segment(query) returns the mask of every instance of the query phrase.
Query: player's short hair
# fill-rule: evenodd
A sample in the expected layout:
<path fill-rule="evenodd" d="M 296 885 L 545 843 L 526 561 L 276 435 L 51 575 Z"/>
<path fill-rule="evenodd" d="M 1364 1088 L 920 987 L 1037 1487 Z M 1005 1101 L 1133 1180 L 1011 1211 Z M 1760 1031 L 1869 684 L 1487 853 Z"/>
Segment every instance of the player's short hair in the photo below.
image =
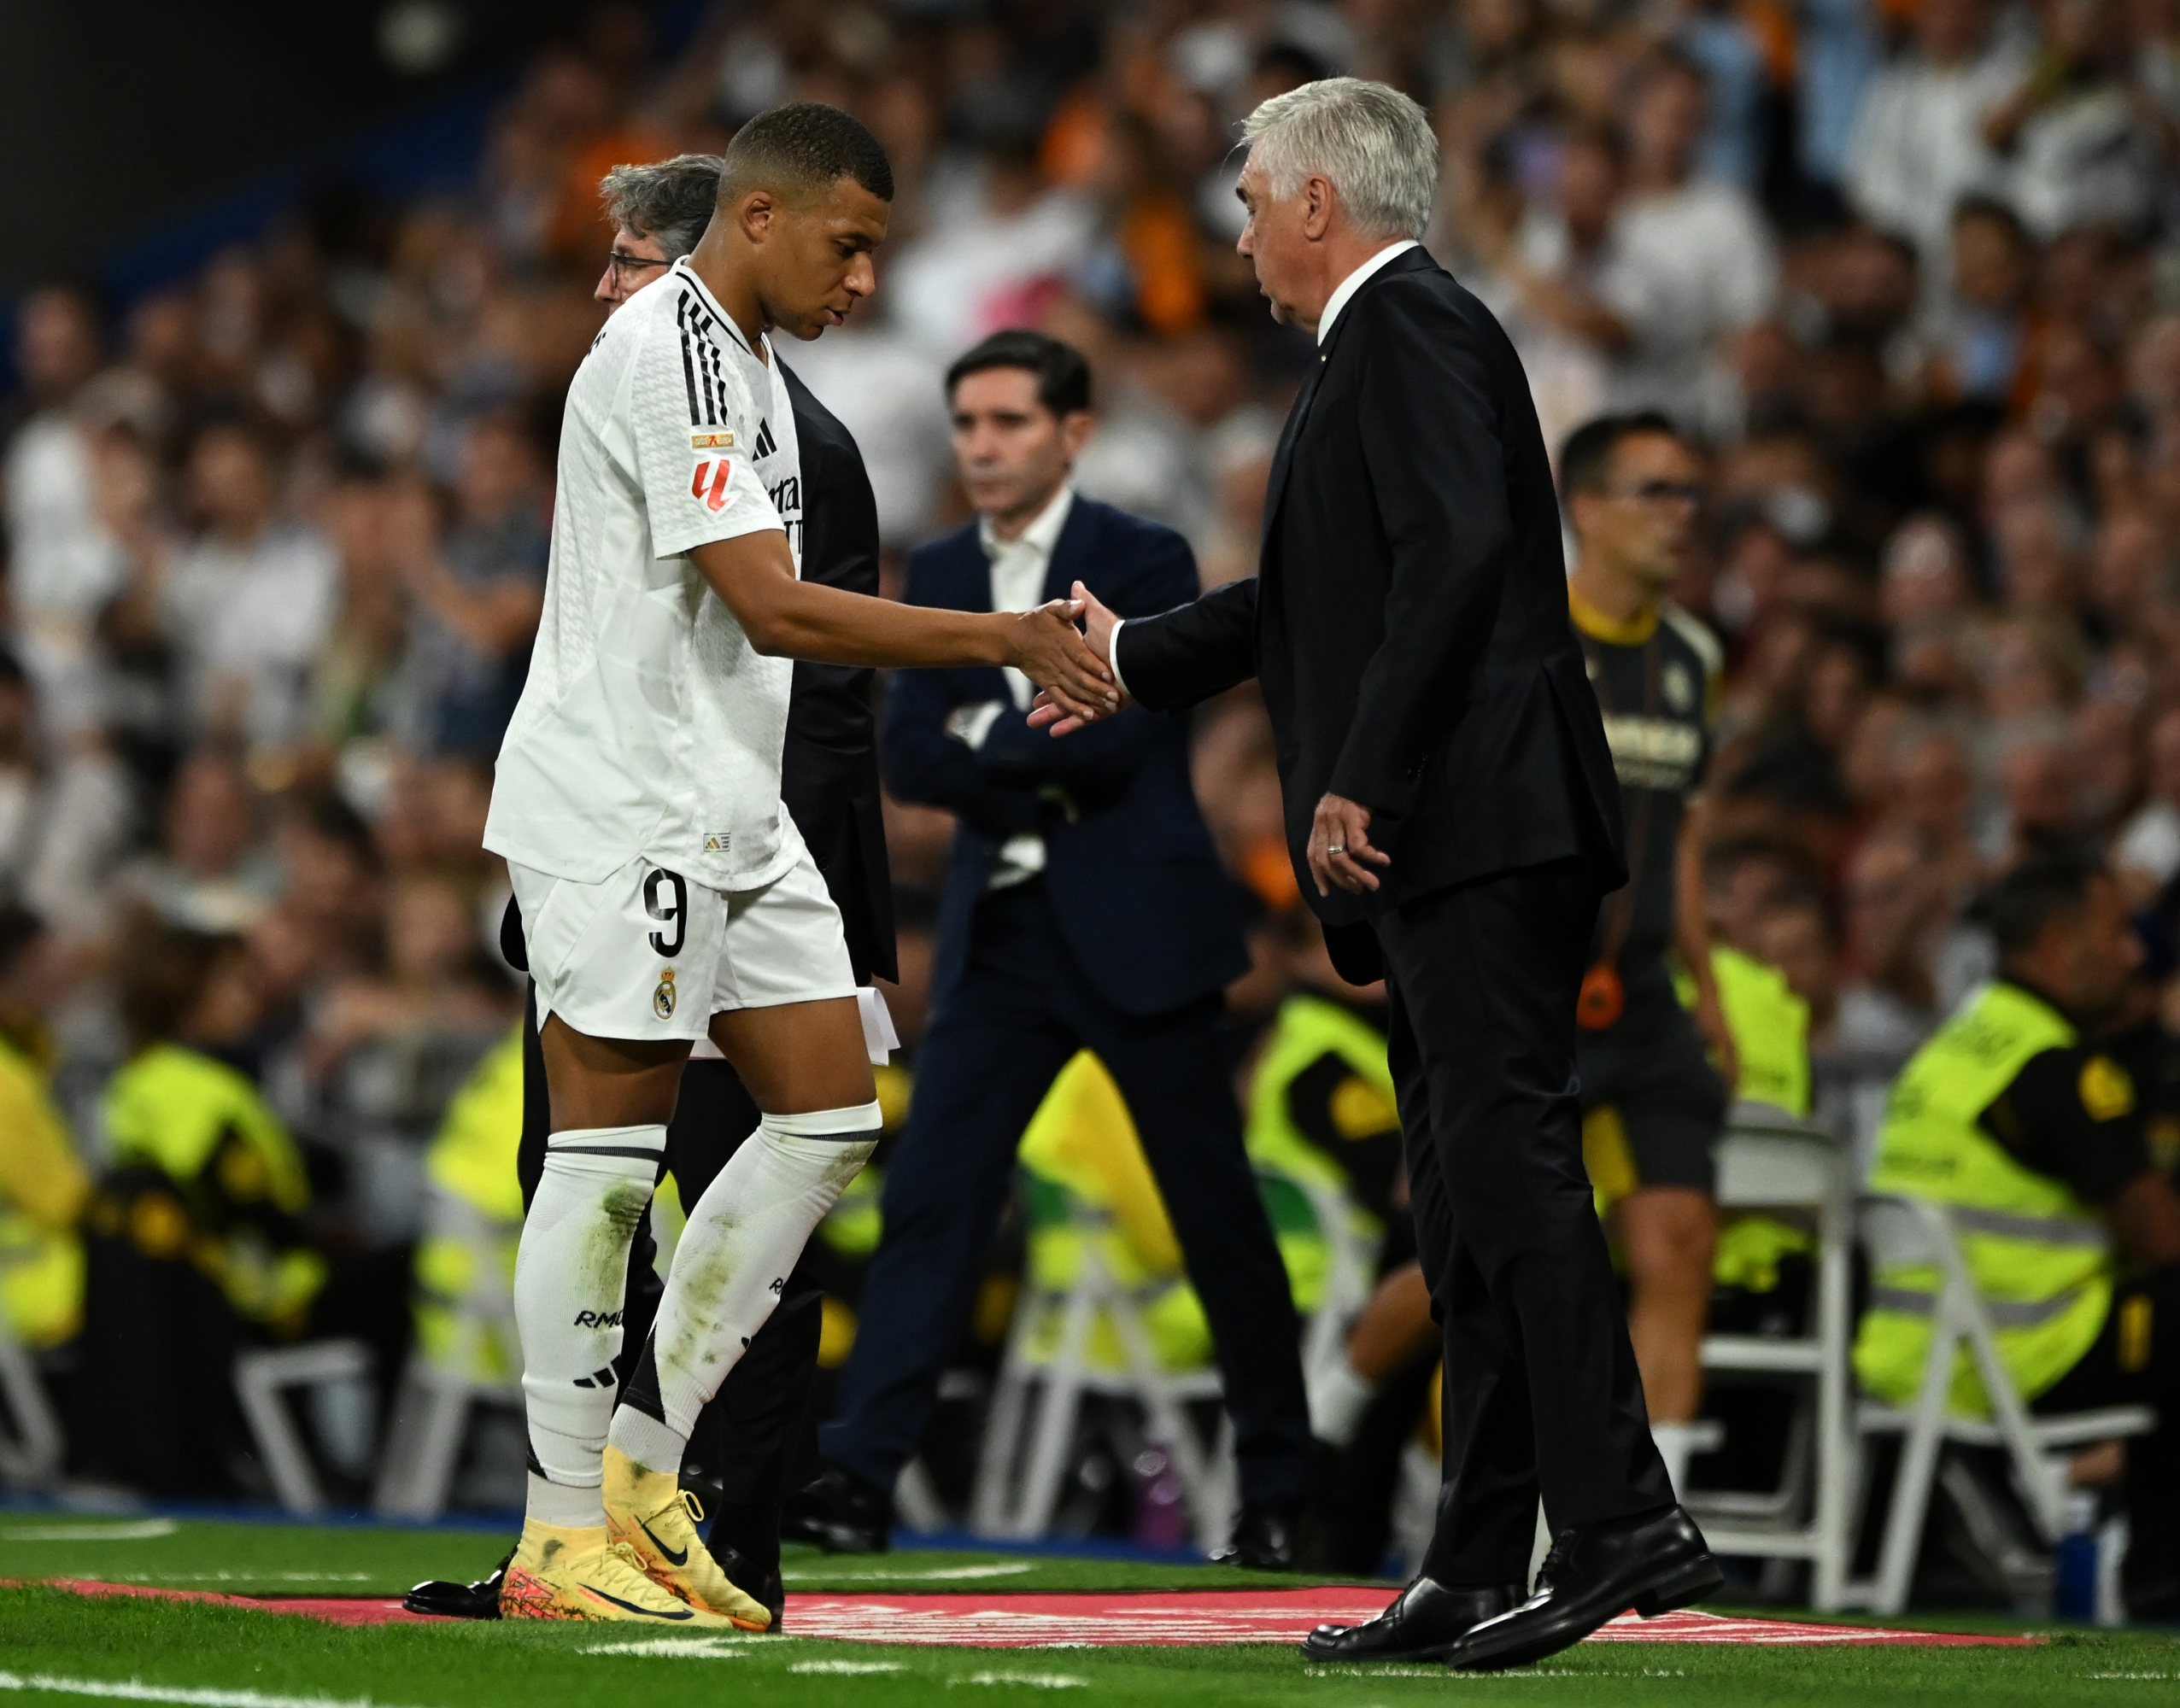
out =
<path fill-rule="evenodd" d="M 616 165 L 601 181 L 599 188 L 605 211 L 613 225 L 657 242 L 671 262 L 694 251 L 716 207 L 724 162 L 720 156 L 704 154 L 684 154 L 659 162 Z"/>
<path fill-rule="evenodd" d="M 1339 76 L 1307 83 L 1264 101 L 1242 122 L 1242 137 L 1275 199 L 1283 201 L 1297 194 L 1305 176 L 1319 173 L 1330 181 L 1359 231 L 1374 237 L 1421 237 L 1435 209 L 1441 164 L 1440 145 L 1424 111 L 1412 98 L 1385 84 Z"/>
<path fill-rule="evenodd" d="M 1657 410 L 1641 410 L 1600 416 L 1575 429 L 1563 442 L 1560 459 L 1560 483 L 1562 494 L 1568 497 L 1578 492 L 1594 494 L 1604 491 L 1609 483 L 1613 456 L 1622 441 L 1636 436 L 1662 436 L 1685 443 L 1683 434 L 1667 416 Z"/>
<path fill-rule="evenodd" d="M 890 204 L 896 192 L 889 161 L 878 140 L 860 121 L 840 108 L 816 102 L 797 102 L 773 108 L 749 120 L 735 134 L 724 155 L 716 198 L 726 202 L 762 188 L 793 197 L 823 191 L 841 177 L 849 178 L 870 194 Z"/>
<path fill-rule="evenodd" d="M 2051 921 L 2077 912 L 2086 902 L 2092 885 L 2108 874 L 2102 862 L 2079 848 L 2062 847 L 2034 853 L 1988 886 L 1974 902 L 1969 917 L 1990 933 L 2001 963 L 2031 950 Z"/>
<path fill-rule="evenodd" d="M 961 380 L 972 374 L 1005 367 L 1026 371 L 1035 378 L 1039 402 L 1057 418 L 1089 410 L 1092 401 L 1092 375 L 1087 361 L 1072 345 L 1039 331 L 1017 328 L 993 333 L 956 359 L 945 373 L 945 391 L 950 403 Z"/>

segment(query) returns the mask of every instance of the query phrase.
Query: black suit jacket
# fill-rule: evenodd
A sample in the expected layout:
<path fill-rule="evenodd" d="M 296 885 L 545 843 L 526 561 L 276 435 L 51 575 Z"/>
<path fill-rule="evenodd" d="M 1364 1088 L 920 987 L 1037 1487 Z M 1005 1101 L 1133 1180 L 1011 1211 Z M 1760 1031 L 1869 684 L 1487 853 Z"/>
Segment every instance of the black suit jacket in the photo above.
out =
<path fill-rule="evenodd" d="M 782 795 L 841 913 L 849 953 L 858 982 L 898 977 L 890 874 L 884 835 L 870 670 L 797 661 L 794 667 L 782 766 Z M 793 402 L 801 472 L 806 492 L 801 574 L 806 581 L 874 596 L 879 593 L 879 535 L 875 501 L 860 452 L 849 431 L 782 362 L 782 368 Z"/>
<path fill-rule="evenodd" d="M 1006 839 L 1034 831 L 1046 845 L 1045 880 L 1064 939 L 1100 994 L 1126 1014 L 1165 1013 L 1220 990 L 1247 967 L 1233 900 L 1192 789 L 1185 724 L 1133 707 L 1064 740 L 1030 728 L 996 667 L 900 671 L 893 679 L 885 719 L 885 775 L 898 798 L 952 810 L 959 821 L 941 900 L 931 995 L 940 1006 L 967 968 L 975 914 Z M 1175 531 L 1077 495 L 1053 551 L 1044 596 L 1058 599 L 1080 578 L 1116 611 L 1149 615 L 1189 596 L 1198 585 L 1193 553 Z M 910 559 L 906 601 L 940 609 L 991 610 L 989 565 L 973 524 L 919 549 Z M 980 747 L 973 751 L 945 732 L 955 708 L 996 701 L 1003 706 Z"/>
<path fill-rule="evenodd" d="M 1448 885 L 1575 856 L 1593 863 L 1603 891 L 1624 881 L 1619 793 L 1597 708 L 1568 619 L 1558 502 L 1527 382 L 1511 344 L 1490 313 L 1419 247 L 1390 261 L 1345 306 L 1292 408 L 1269 476 L 1260 575 L 1120 630 L 1116 662 L 1131 694 L 1151 708 L 1183 707 L 1257 675 L 1275 733 L 1291 857 L 1306 898 L 1328 926 L 1349 926 Z M 1369 808 L 1372 840 L 1393 859 L 1374 894 L 1317 896 L 1304 854 L 1317 800 L 1330 792 Z"/>

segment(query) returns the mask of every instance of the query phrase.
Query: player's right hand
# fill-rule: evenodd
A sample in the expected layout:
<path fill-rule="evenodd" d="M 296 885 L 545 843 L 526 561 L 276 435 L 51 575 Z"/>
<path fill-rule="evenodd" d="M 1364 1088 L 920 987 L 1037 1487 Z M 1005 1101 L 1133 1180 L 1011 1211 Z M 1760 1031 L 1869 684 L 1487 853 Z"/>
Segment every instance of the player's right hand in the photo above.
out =
<path fill-rule="evenodd" d="M 1120 698 L 1106 664 L 1097 656 L 1075 625 L 1084 609 L 1079 600 L 1053 600 L 1015 617 L 1007 632 L 1008 664 L 1023 673 L 1070 717 L 1089 722 L 1119 708 Z"/>

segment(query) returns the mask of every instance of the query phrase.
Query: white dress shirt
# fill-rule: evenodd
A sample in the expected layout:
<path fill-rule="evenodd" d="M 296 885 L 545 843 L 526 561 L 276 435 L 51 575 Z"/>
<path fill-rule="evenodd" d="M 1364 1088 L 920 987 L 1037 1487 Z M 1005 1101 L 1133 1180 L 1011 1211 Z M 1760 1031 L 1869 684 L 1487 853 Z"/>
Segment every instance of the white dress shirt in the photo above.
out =
<path fill-rule="evenodd" d="M 1327 301 L 1316 329 L 1316 342 L 1322 347 L 1339 313 L 1368 281 L 1398 255 L 1420 246 L 1416 239 L 1404 239 L 1386 245 L 1351 271 L 1333 290 Z M 1116 621 L 1109 643 L 1108 663 L 1117 687 L 1124 695 L 1128 692 L 1117 664 L 1117 635 L 1126 619 Z"/>
<path fill-rule="evenodd" d="M 990 565 L 992 610 L 1027 612 L 1045 602 L 1045 587 L 1053 551 L 1070 513 L 1075 494 L 1072 486 L 1064 483 L 1045 508 L 1015 540 L 999 540 L 988 518 L 979 520 L 979 541 Z M 987 886 L 987 892 L 1009 887 L 1041 874 L 1046 859 L 1042 837 L 1026 833 L 1009 839 L 1002 846 L 999 862 Z M 947 720 L 947 733 L 973 750 L 981 748 L 1005 705 L 997 700 L 957 708 Z M 1016 710 L 1027 711 L 1034 698 L 1035 687 L 1022 671 L 1010 666 L 1002 669 Z"/>
<path fill-rule="evenodd" d="M 1327 340 L 1339 314 L 1357 293 L 1374 276 L 1398 255 L 1420 246 L 1415 238 L 1395 242 L 1376 252 L 1347 275 L 1329 295 L 1316 327 L 1316 342 L 1321 348 Z"/>

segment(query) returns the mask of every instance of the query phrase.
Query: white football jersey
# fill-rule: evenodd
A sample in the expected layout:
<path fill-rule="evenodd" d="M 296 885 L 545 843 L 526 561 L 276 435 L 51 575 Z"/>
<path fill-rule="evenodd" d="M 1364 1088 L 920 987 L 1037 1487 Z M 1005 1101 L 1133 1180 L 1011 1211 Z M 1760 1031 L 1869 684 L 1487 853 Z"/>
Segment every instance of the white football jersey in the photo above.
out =
<path fill-rule="evenodd" d="M 802 844 L 780 799 L 780 766 L 794 662 L 759 655 L 687 554 L 697 546 L 770 529 L 784 530 L 799 570 L 804 507 L 792 403 L 768 343 L 761 361 L 684 260 L 629 300 L 607 323 L 571 383 L 564 415 L 546 601 L 524 688 L 500 751 L 484 845 L 506 858 L 556 876 L 595 884 L 638 855 L 716 889 L 744 890 L 767 885 L 792 864 Z"/>

